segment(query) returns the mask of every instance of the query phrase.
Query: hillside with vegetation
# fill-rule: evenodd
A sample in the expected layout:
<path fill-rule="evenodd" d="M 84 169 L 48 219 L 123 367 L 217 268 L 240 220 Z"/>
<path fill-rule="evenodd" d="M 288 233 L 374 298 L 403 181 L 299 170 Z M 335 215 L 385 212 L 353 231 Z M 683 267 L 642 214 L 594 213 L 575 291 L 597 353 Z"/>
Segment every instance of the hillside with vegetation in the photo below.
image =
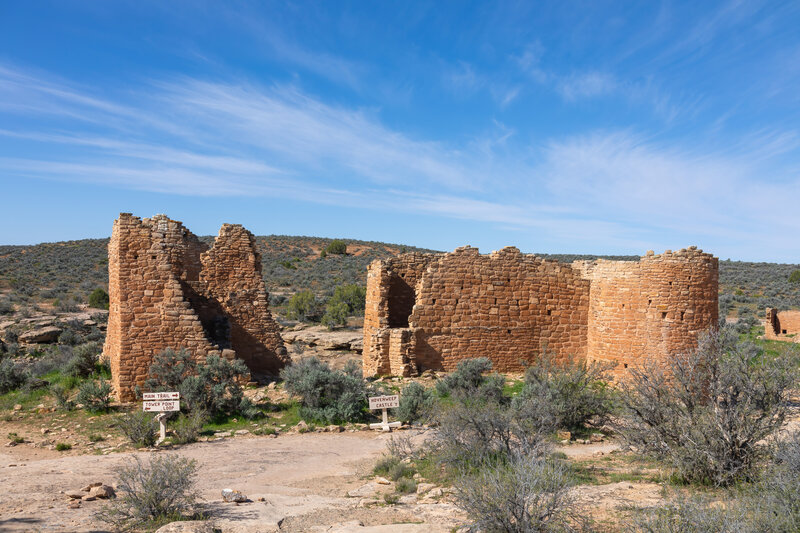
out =
<path fill-rule="evenodd" d="M 78 304 L 86 303 L 93 289 L 107 287 L 108 275 L 107 239 L 86 239 L 26 246 L 0 246 L 0 313 L 31 305 L 46 305 L 62 311 L 76 310 Z M 342 239 L 271 235 L 255 237 L 262 257 L 263 276 L 274 303 L 278 305 L 294 293 L 310 289 L 321 301 L 329 298 L 338 286 L 354 284 L 364 286 L 366 282 L 366 267 L 371 261 L 413 251 L 432 251 L 405 245 Z M 720 305 L 723 313 L 760 314 L 767 306 L 781 309 L 800 308 L 800 281 L 790 281 L 791 274 L 800 269 L 800 264 L 762 263 L 728 260 L 720 261 Z M 567 262 L 600 258 L 619 260 L 637 260 L 639 256 L 617 256 L 540 254 L 547 258 Z M 200 238 L 211 245 L 214 237 L 205 236 Z"/>

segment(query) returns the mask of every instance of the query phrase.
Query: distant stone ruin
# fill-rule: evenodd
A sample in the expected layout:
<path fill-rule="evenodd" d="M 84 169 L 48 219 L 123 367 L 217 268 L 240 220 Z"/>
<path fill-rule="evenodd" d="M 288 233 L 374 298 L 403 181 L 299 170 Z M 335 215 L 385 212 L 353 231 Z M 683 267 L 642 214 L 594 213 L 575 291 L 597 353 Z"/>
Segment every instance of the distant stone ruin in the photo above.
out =
<path fill-rule="evenodd" d="M 773 308 L 766 308 L 766 315 L 765 338 L 771 340 L 776 340 L 796 342 L 800 342 L 800 311 L 795 310 L 779 311 Z"/>
<path fill-rule="evenodd" d="M 240 225 L 224 224 L 211 248 L 202 242 L 179 222 L 162 215 L 142 219 L 123 212 L 114 224 L 109 247 L 109 290 L 110 302 L 107 334 L 103 354 L 110 360 L 113 386 L 120 401 L 135 401 L 135 387 L 145 381 L 152 358 L 166 348 L 187 349 L 200 361 L 210 354 L 242 359 L 252 373 L 275 374 L 289 361 L 276 323 L 269 312 L 268 297 L 262 277 L 260 258 L 253 235 Z"/>
<path fill-rule="evenodd" d="M 498 372 L 520 371 L 546 349 L 560 358 L 571 356 L 589 361 L 612 361 L 617 378 L 629 367 L 649 359 L 662 360 L 696 347 L 698 334 L 718 323 L 718 258 L 694 248 L 654 255 L 652 251 L 638 261 L 578 261 L 568 264 L 521 253 L 513 246 L 482 256 L 476 248 L 464 247 L 447 254 L 406 253 L 391 259 L 373 261 L 368 270 L 364 334 L 363 367 L 365 375 L 414 375 L 428 369 L 452 371 L 461 359 L 489 356 Z"/>

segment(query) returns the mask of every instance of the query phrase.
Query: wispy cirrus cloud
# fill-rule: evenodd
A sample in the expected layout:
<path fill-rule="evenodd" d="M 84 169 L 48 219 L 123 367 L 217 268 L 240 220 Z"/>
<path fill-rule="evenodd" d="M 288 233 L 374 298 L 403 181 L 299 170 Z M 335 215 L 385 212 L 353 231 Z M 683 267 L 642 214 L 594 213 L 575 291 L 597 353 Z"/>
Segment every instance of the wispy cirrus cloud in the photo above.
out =
<path fill-rule="evenodd" d="M 121 95 L 101 98 L 86 89 L 57 79 L 4 67 L 0 71 L 0 96 L 12 97 L 0 109 L 0 115 L 17 118 L 15 127 L 0 130 L 0 175 L 9 178 L 79 181 L 107 186 L 181 195 L 269 197 L 293 199 L 312 203 L 435 216 L 491 224 L 589 246 L 599 241 L 628 250 L 702 243 L 703 238 L 725 243 L 732 250 L 766 242 L 800 254 L 800 244 L 787 244 L 778 237 L 800 230 L 800 217 L 793 205 L 800 186 L 798 169 L 778 160 L 800 150 L 797 131 L 756 131 L 733 148 L 674 145 L 630 130 L 597 131 L 535 140 L 518 139 L 515 131 L 497 122 L 490 133 L 457 145 L 413 137 L 385 126 L 373 111 L 328 104 L 290 85 L 263 86 L 240 81 L 223 83 L 184 77 L 156 81 Z M 768 170 L 775 179 L 762 179 Z"/>

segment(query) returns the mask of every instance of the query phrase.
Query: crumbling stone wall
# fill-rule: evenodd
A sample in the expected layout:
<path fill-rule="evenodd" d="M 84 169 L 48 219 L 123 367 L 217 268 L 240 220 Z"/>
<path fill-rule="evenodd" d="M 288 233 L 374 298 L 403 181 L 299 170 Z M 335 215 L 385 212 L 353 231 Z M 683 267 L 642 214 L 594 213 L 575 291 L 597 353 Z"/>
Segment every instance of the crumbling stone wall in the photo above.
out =
<path fill-rule="evenodd" d="M 143 383 L 153 356 L 166 348 L 187 349 L 200 361 L 210 354 L 241 358 L 252 372 L 275 374 L 288 360 L 277 326 L 268 310 L 268 297 L 261 275 L 260 259 L 252 234 L 239 225 L 224 225 L 210 249 L 180 223 L 161 215 L 145 220 L 123 212 L 114 224 L 109 247 L 109 318 L 104 354 L 111 364 L 113 386 L 121 402 L 135 400 L 134 387 Z"/>
<path fill-rule="evenodd" d="M 615 374 L 648 358 L 662 359 L 694 348 L 698 333 L 717 324 L 718 259 L 695 248 L 656 255 L 650 252 L 638 262 L 597 260 L 565 264 L 521 253 L 514 247 L 481 256 L 477 249 L 466 247 L 449 254 L 408 254 L 370 264 L 368 274 L 363 357 L 365 374 L 413 374 L 427 369 L 452 370 L 461 359 L 488 356 L 498 371 L 520 371 L 546 349 L 557 356 L 613 362 Z M 398 277 L 414 288 L 413 304 L 406 323 L 401 316 L 408 312 L 409 290 L 391 289 Z"/>
<path fill-rule="evenodd" d="M 785 341 L 800 342 L 800 311 L 794 310 L 779 311 L 773 308 L 766 308 L 765 338 L 771 340 L 780 340 Z"/>

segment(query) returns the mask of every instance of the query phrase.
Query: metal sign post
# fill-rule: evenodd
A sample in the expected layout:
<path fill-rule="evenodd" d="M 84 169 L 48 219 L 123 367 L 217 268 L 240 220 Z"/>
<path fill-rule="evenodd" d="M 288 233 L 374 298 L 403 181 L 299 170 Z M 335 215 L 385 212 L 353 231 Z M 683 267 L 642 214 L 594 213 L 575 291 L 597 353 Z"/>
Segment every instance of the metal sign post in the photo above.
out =
<path fill-rule="evenodd" d="M 399 407 L 399 395 L 386 395 L 388 396 L 369 397 L 369 407 L 371 410 L 382 409 L 382 422 L 369 424 L 371 429 L 381 429 L 388 432 L 393 428 L 401 427 L 401 422 L 388 422 L 388 413 L 386 409 Z"/>
<path fill-rule="evenodd" d="M 166 422 L 167 412 L 180 411 L 180 396 L 179 392 L 159 392 L 155 393 L 143 393 L 143 411 L 148 412 L 158 412 L 155 418 L 159 423 L 160 437 L 157 443 L 158 445 L 166 439 Z"/>

